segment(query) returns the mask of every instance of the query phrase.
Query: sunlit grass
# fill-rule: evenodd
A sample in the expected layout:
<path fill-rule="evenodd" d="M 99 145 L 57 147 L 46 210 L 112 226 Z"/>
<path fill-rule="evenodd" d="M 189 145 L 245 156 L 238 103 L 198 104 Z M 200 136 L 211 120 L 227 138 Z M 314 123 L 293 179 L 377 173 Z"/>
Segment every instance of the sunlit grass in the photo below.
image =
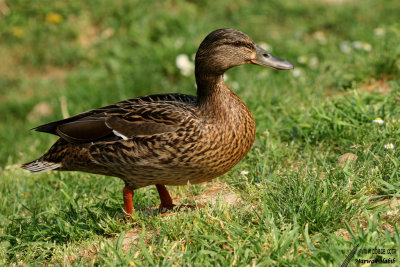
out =
<path fill-rule="evenodd" d="M 18 0 L 5 2 L 6 8 L 0 6 L 0 80 L 0 200 L 0 265 L 18 264 L 137 265 L 199 265 L 311 266 L 340 265 L 354 246 L 359 243 L 361 248 L 398 248 L 400 240 L 398 223 L 400 216 L 397 200 L 400 194 L 399 152 L 400 36 L 398 17 L 400 5 L 397 1 L 386 1 L 378 5 L 375 1 L 282 1 L 199 1 L 138 2 L 134 1 L 63 2 Z M 120 220 L 123 207 L 121 194 L 123 183 L 120 179 L 73 172 L 67 173 L 56 172 L 31 175 L 18 166 L 39 156 L 55 141 L 57 137 L 30 131 L 32 127 L 97 107 L 140 95 L 173 92 L 195 94 L 194 77 L 190 70 L 197 47 L 206 34 L 221 27 L 231 27 L 244 31 L 257 43 L 269 48 L 271 53 L 291 61 L 297 67 L 292 71 L 280 72 L 253 66 L 243 66 L 227 71 L 227 82 L 251 109 L 257 124 L 257 137 L 252 150 L 232 171 L 210 184 L 171 188 L 178 202 L 188 203 L 205 195 L 208 189 L 222 186 L 240 198 L 234 205 L 227 205 L 222 192 L 219 200 L 198 210 L 173 213 L 165 217 L 150 214 L 160 204 L 154 187 L 136 190 L 134 198 L 136 212 L 132 224 Z M 400 261 L 400 250 L 394 257 Z"/>

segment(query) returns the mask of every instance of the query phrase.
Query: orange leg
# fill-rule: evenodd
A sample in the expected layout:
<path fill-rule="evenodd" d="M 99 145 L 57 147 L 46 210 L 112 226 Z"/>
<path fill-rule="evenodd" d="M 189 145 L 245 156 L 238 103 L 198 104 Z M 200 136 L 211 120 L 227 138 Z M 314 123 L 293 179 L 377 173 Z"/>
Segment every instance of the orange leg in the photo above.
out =
<path fill-rule="evenodd" d="M 133 200 L 132 200 L 134 193 L 133 191 L 125 186 L 123 190 L 123 192 L 124 208 L 126 213 L 132 215 L 133 213 Z"/>
<path fill-rule="evenodd" d="M 173 210 L 176 205 L 174 204 L 173 203 L 170 195 L 168 191 L 165 186 L 160 184 L 156 184 L 156 187 L 160 197 L 161 203 L 159 209 L 161 211 L 165 208 L 169 210 Z M 176 208 L 179 210 L 179 209 L 184 208 L 194 209 L 197 207 L 201 207 L 205 205 L 197 204 L 199 205 L 180 205 Z M 164 216 L 168 214 L 168 212 L 166 212 L 161 214 Z"/>
<path fill-rule="evenodd" d="M 156 184 L 156 187 L 160 197 L 161 202 L 160 206 L 160 210 L 162 210 L 164 208 L 171 210 L 173 209 L 175 205 L 173 203 L 169 193 L 165 186 L 160 184 Z"/>

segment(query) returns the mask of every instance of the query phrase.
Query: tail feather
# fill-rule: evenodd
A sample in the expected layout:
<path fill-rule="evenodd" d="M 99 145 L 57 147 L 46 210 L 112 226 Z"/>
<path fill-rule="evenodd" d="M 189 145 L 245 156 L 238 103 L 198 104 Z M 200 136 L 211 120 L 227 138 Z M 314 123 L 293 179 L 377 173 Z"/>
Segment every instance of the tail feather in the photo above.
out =
<path fill-rule="evenodd" d="M 63 165 L 59 162 L 50 162 L 45 160 L 41 158 L 38 159 L 28 163 L 23 164 L 21 167 L 24 169 L 28 170 L 33 173 L 38 173 L 47 171 L 54 170 L 61 167 Z"/>

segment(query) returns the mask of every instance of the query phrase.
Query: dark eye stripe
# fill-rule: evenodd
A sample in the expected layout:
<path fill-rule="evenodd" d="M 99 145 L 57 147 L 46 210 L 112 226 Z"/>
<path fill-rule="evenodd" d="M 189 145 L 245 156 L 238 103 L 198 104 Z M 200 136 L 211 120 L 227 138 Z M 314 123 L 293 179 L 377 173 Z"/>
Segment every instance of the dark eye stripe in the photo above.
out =
<path fill-rule="evenodd" d="M 240 42 L 239 40 L 240 44 L 239 46 L 241 46 L 249 48 L 251 50 L 255 49 L 254 48 L 254 44 L 246 42 Z M 230 41 L 225 41 L 220 44 L 221 45 L 231 45 L 229 46 L 233 45 L 237 47 L 237 45 L 235 43 L 239 41 L 232 42 Z"/>
<path fill-rule="evenodd" d="M 253 50 L 254 48 L 254 44 L 250 43 L 245 43 L 245 46 L 250 49 Z"/>
<path fill-rule="evenodd" d="M 242 46 L 249 48 L 251 50 L 255 49 L 254 48 L 254 45 L 251 43 L 246 42 L 242 42 L 241 45 Z"/>

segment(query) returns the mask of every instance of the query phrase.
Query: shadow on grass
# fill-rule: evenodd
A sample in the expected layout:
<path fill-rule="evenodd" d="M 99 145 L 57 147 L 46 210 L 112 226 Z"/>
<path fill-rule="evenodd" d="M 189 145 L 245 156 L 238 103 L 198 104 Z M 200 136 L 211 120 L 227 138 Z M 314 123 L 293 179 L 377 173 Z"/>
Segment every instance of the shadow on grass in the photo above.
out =
<path fill-rule="evenodd" d="M 80 204 L 79 198 L 70 201 L 62 211 L 51 209 L 41 212 L 36 211 L 24 206 L 29 215 L 23 217 L 19 216 L 8 217 L 3 223 L 4 234 L 0 235 L 0 245 L 6 248 L 8 259 L 12 261 L 24 254 L 31 258 L 37 258 L 48 259 L 52 257 L 54 251 L 58 246 L 100 235 L 107 237 L 111 237 L 116 235 L 128 228 L 136 227 L 136 224 L 125 221 L 123 212 L 120 207 L 120 203 L 109 199 L 101 199 L 96 203 L 90 204 L 84 203 Z M 138 207 L 134 216 L 134 222 L 138 220 L 138 216 L 154 216 L 158 215 L 158 209 L 154 209 L 146 207 Z"/>

